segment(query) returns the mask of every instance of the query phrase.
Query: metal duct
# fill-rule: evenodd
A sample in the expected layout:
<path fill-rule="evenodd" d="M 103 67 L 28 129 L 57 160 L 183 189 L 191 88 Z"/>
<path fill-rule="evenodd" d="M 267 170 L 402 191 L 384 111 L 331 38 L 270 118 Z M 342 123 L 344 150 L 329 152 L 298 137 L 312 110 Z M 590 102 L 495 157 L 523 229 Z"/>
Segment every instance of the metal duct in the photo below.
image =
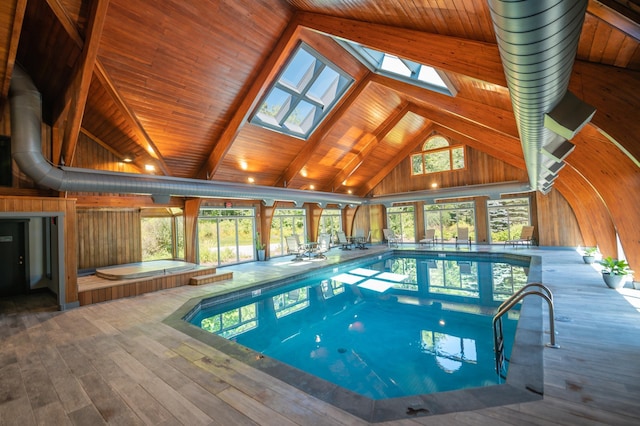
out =
<path fill-rule="evenodd" d="M 541 157 L 542 146 L 555 137 L 555 133 L 544 127 L 544 115 L 553 109 L 562 99 L 567 91 L 587 6 L 588 0 L 488 0 L 497 40 L 522 146 L 531 187 L 540 189 Z"/>
<path fill-rule="evenodd" d="M 171 195 L 176 196 L 211 197 L 262 200 L 271 205 L 274 200 L 285 201 L 292 201 L 299 205 L 305 202 L 314 203 L 334 203 L 346 205 L 358 205 L 364 202 L 363 198 L 345 194 L 318 192 L 254 185 L 210 181 L 169 177 L 110 172 L 67 167 L 59 168 L 54 167 L 43 157 L 41 149 L 41 96 L 28 75 L 19 67 L 14 68 L 10 89 L 12 140 L 12 156 L 22 171 L 32 178 L 36 183 L 58 191 L 119 193 L 134 194 L 149 194 L 160 198 Z"/>
<path fill-rule="evenodd" d="M 336 204 L 342 207 L 347 205 L 376 204 L 390 205 L 394 203 L 421 201 L 432 202 L 436 200 L 457 197 L 486 195 L 495 198 L 504 193 L 529 192 L 528 184 L 520 182 L 512 182 L 420 191 L 369 198 L 363 198 L 351 195 L 290 189 L 253 185 L 206 181 L 201 180 L 123 173 L 64 167 L 58 168 L 52 166 L 43 156 L 41 150 L 41 97 L 29 76 L 21 68 L 15 67 L 10 89 L 12 141 L 12 156 L 22 171 L 32 178 L 36 183 L 58 191 L 119 193 L 124 194 L 151 194 L 155 200 L 167 200 L 168 195 L 181 196 L 262 200 L 268 205 L 273 205 L 274 201 L 292 201 L 298 205 L 305 203 L 315 203 L 324 207 L 327 203 Z"/>

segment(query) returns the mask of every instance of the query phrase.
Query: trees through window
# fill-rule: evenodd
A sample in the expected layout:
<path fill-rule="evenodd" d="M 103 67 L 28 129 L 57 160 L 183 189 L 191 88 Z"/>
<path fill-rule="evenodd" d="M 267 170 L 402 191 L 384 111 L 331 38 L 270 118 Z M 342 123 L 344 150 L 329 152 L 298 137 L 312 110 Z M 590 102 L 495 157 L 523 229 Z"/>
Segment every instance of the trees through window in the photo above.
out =
<path fill-rule="evenodd" d="M 411 161 L 412 175 L 422 175 L 432 173 L 441 172 L 464 169 L 465 167 L 465 154 L 464 147 L 460 145 L 450 145 L 449 141 L 444 137 L 439 135 L 436 135 L 429 138 L 424 144 L 421 152 L 411 155 Z"/>

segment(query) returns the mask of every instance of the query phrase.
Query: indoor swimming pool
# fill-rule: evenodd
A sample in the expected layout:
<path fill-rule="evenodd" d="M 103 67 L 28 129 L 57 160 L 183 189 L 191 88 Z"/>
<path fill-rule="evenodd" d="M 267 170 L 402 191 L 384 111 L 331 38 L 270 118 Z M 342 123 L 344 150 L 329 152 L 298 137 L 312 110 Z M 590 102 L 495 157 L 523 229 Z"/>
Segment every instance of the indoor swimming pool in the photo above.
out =
<path fill-rule="evenodd" d="M 441 395 L 445 392 L 494 387 L 505 382 L 496 371 L 493 337 L 492 318 L 498 305 L 528 282 L 530 259 L 525 256 L 500 257 L 444 253 L 427 255 L 416 252 L 395 252 L 352 261 L 277 282 L 270 282 L 254 288 L 192 302 L 181 311 L 181 319 L 201 330 L 193 335 L 209 334 L 206 341 L 225 352 L 316 396 L 333 401 L 340 396 L 384 406 L 384 401 L 403 401 L 409 406 L 409 399 Z M 511 356 L 520 314 L 514 309 L 504 321 L 507 355 Z"/>

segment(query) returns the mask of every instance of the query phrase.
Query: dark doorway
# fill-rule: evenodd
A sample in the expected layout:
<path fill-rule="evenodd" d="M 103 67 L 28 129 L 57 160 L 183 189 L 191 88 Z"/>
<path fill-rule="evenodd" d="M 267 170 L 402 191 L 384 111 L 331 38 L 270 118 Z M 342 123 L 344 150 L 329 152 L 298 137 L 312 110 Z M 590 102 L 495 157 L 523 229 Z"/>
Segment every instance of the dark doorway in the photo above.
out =
<path fill-rule="evenodd" d="M 0 296 L 10 296 L 24 294 L 28 292 L 28 270 L 27 266 L 28 258 L 26 254 L 28 247 L 28 220 L 0 220 L 0 269 L 1 273 L 0 280 Z"/>
<path fill-rule="evenodd" d="M 5 136 L 0 136 L 0 186 L 11 187 L 12 185 L 12 168 L 11 145 L 11 141 L 9 137 Z"/>

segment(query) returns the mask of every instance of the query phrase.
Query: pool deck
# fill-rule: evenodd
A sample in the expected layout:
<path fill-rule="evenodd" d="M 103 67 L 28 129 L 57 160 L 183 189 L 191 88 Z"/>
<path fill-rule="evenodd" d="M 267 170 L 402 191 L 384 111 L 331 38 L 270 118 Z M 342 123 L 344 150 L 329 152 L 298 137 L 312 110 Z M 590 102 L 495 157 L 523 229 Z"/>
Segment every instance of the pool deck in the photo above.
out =
<path fill-rule="evenodd" d="M 289 256 L 268 261 L 227 267 L 235 273 L 232 281 L 193 287 L 181 287 L 83 307 L 64 312 L 53 311 L 55 300 L 43 294 L 0 301 L 0 424 L 154 425 L 365 425 L 366 421 L 311 396 L 166 325 L 163 320 L 191 299 L 247 286 L 266 279 L 298 274 L 303 270 L 323 266 L 341 259 L 387 250 L 386 246 L 375 246 L 366 251 L 332 249 L 326 262 L 291 262 Z M 415 412 L 408 419 L 377 423 L 391 425 L 640 425 L 640 291 L 627 288 L 616 291 L 608 289 L 594 266 L 584 264 L 579 254 L 571 249 L 475 247 L 471 250 L 530 254 L 542 257 L 542 280 L 554 293 L 558 349 L 544 348 L 544 397 L 536 401 L 503 405 L 438 415 Z M 545 314 L 544 329 L 549 330 Z"/>

